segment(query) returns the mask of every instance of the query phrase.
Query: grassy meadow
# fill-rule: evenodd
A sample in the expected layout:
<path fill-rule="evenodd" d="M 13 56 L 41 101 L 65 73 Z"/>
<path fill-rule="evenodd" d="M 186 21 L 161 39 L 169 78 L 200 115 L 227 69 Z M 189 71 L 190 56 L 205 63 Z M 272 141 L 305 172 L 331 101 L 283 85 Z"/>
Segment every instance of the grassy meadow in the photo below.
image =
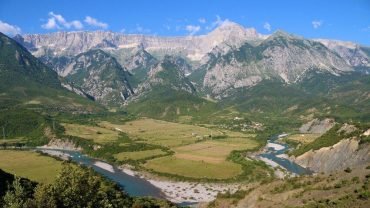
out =
<path fill-rule="evenodd" d="M 313 142 L 319 137 L 322 135 L 320 134 L 293 134 L 284 139 L 287 140 L 298 143 L 303 144 L 307 144 Z"/>
<path fill-rule="evenodd" d="M 120 161 L 131 160 L 140 160 L 154 157 L 159 156 L 166 155 L 167 153 L 160 149 L 155 149 L 151 150 L 147 150 L 130 152 L 122 152 L 114 155 L 116 159 Z"/>
<path fill-rule="evenodd" d="M 232 162 L 226 161 L 219 163 L 211 163 L 204 161 L 199 161 L 190 159 L 186 159 L 178 158 L 175 156 L 167 156 L 165 157 L 158 158 L 151 160 L 144 165 L 145 168 L 150 169 L 156 172 L 168 174 L 181 176 L 182 177 L 186 177 L 200 179 L 227 179 L 235 177 L 241 173 L 242 169 L 241 165 Z"/>
<path fill-rule="evenodd" d="M 256 134 L 248 134 L 231 130 L 219 129 L 212 125 L 204 126 L 177 123 L 147 118 L 138 119 L 115 123 L 107 121 L 101 120 L 95 125 L 87 125 L 64 123 L 65 134 L 88 140 L 90 142 L 101 144 L 102 148 L 93 152 L 98 157 L 101 155 L 111 159 L 116 162 L 121 164 L 127 162 L 134 165 L 138 168 L 168 176 L 198 179 L 223 180 L 235 178 L 243 173 L 245 165 L 234 161 L 229 158 L 233 151 L 237 151 L 252 150 L 257 148 L 262 144 L 255 139 Z M 248 163 L 251 167 L 248 168 L 254 168 L 253 163 Z"/>
<path fill-rule="evenodd" d="M 85 139 L 92 140 L 96 143 L 108 143 L 117 140 L 119 132 L 104 128 L 103 128 L 96 126 L 92 126 L 76 124 L 70 124 L 64 123 L 66 124 L 62 124 L 66 131 L 64 132 L 68 135 L 80 137 Z"/>
<path fill-rule="evenodd" d="M 0 150 L 0 169 L 18 176 L 28 178 L 31 180 L 41 183 L 49 183 L 53 182 L 56 176 L 60 171 L 62 167 L 62 161 L 57 160 L 48 156 L 44 156 L 38 153 L 29 151 L 2 150 Z"/>
<path fill-rule="evenodd" d="M 146 118 L 136 120 L 127 122 L 122 125 L 114 124 L 107 122 L 102 122 L 99 124 L 100 126 L 125 132 L 133 139 L 139 139 L 145 141 L 146 143 L 164 146 L 168 147 L 172 147 L 190 144 L 202 139 L 207 138 L 212 134 L 214 136 L 222 136 L 223 134 L 221 131 L 202 127 L 193 125 L 183 124 L 151 119 Z"/>

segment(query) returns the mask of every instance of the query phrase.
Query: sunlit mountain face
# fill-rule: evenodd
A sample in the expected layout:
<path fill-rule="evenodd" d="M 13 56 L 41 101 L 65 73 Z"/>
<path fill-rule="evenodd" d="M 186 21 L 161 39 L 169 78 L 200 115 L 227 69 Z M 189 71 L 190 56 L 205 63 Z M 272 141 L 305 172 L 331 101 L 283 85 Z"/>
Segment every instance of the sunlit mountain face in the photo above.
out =
<path fill-rule="evenodd" d="M 80 2 L 37 2 L 13 1 L 0 3 L 0 188 L 0 207 L 254 207 L 370 207 L 369 191 L 370 155 L 370 49 L 367 37 L 369 13 L 367 2 L 301 2 L 299 6 L 292 2 L 269 2 L 269 7 L 257 2 L 212 2 L 208 1 L 170 2 L 103 2 L 93 1 L 88 4 Z"/>

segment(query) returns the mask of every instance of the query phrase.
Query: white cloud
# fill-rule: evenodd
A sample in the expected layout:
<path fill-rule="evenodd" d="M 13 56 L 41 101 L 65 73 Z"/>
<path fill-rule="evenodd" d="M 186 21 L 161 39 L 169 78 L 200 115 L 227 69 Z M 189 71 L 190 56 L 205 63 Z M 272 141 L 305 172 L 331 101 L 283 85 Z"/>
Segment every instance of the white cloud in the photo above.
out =
<path fill-rule="evenodd" d="M 216 20 L 211 23 L 211 24 L 206 27 L 207 30 L 210 30 L 215 28 L 216 27 L 220 26 L 226 22 L 230 22 L 229 21 L 228 19 L 224 19 L 224 20 L 218 15 L 216 15 Z"/>
<path fill-rule="evenodd" d="M 324 21 L 319 20 L 321 21 L 315 20 L 313 22 L 312 20 L 312 25 L 314 29 L 317 29 L 322 26 L 323 22 Z"/>
<path fill-rule="evenodd" d="M 199 18 L 198 21 L 203 24 L 206 23 L 206 19 L 204 18 Z"/>
<path fill-rule="evenodd" d="M 69 23 L 75 28 L 78 29 L 82 29 L 83 28 L 83 24 L 79 21 L 75 20 Z"/>
<path fill-rule="evenodd" d="M 43 28 L 46 29 L 60 29 L 59 25 L 57 24 L 55 18 L 49 18 L 47 22 L 47 23 L 44 24 L 40 26 Z"/>
<path fill-rule="evenodd" d="M 83 21 L 85 22 L 89 25 L 91 26 L 98 27 L 103 29 L 107 29 L 108 28 L 108 24 L 103 22 L 101 22 L 94 18 L 89 16 L 86 16 L 85 20 Z"/>
<path fill-rule="evenodd" d="M 185 28 L 187 32 L 188 30 L 189 34 L 189 35 L 193 35 L 198 32 L 200 31 L 201 27 L 198 25 L 187 25 Z"/>
<path fill-rule="evenodd" d="M 263 28 L 267 30 L 267 31 L 271 31 L 271 25 L 267 22 L 265 22 L 263 26 Z"/>
<path fill-rule="evenodd" d="M 56 14 L 53 12 L 49 12 L 49 17 L 47 23 L 46 23 L 40 26 L 45 29 L 71 29 L 69 28 L 76 29 L 81 29 L 83 28 L 83 24 L 79 21 L 78 20 L 74 20 L 69 22 L 65 20 L 65 19 L 62 15 L 58 14 Z"/>
<path fill-rule="evenodd" d="M 0 19 L 0 32 L 1 32 L 8 35 L 14 35 L 19 34 L 21 33 L 21 29 L 17 26 L 8 24 L 9 23 L 2 22 Z"/>

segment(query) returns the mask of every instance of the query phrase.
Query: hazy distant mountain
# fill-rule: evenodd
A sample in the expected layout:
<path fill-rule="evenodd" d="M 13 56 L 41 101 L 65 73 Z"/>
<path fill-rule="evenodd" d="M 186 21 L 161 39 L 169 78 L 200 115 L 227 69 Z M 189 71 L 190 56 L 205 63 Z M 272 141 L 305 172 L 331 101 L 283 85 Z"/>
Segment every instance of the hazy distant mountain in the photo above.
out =
<path fill-rule="evenodd" d="M 193 118 L 198 118 L 207 115 L 217 111 L 216 104 L 204 99 L 200 97 L 192 83 L 190 82 L 185 73 L 191 69 L 191 67 L 182 57 L 166 56 L 164 58 L 150 69 L 147 74 L 147 78 L 135 88 L 135 95 L 130 98 L 128 107 L 129 111 L 136 113 L 137 115 L 153 117 L 164 119 L 175 119 L 180 116 L 189 116 Z"/>
<path fill-rule="evenodd" d="M 370 67 L 370 49 L 369 47 L 365 47 L 355 43 L 342 41 L 335 40 L 321 39 L 316 39 L 316 41 L 319 41 L 331 50 L 332 50 L 339 54 L 349 65 L 354 66 L 366 66 Z"/>
<path fill-rule="evenodd" d="M 226 21 L 213 31 L 206 35 L 197 36 L 175 37 L 167 37 L 136 35 L 127 35 L 119 33 L 100 31 L 88 32 L 90 31 L 72 32 L 60 32 L 48 34 L 32 34 L 21 36 L 16 36 L 15 39 L 29 49 L 35 56 L 40 57 L 47 55 L 52 56 L 74 56 L 78 54 L 95 48 L 106 49 L 117 49 L 134 48 L 141 45 L 150 53 L 175 54 L 182 54 L 192 60 L 199 60 L 214 47 L 223 43 L 229 47 L 237 46 L 247 40 L 256 40 L 263 39 L 266 37 L 257 33 L 255 29 L 251 28 L 245 28 L 233 22 Z"/>
<path fill-rule="evenodd" d="M 119 66 L 129 72 L 120 86 L 123 86 L 118 91 L 123 92 L 119 103 L 131 96 L 130 87 L 136 91 L 138 96 L 152 86 L 172 80 L 171 88 L 184 89 L 190 93 L 195 86 L 201 94 L 217 98 L 227 97 L 238 89 L 252 87 L 264 80 L 276 79 L 288 84 L 300 82 L 310 71 L 320 71 L 329 73 L 336 76 L 340 76 L 352 71 L 370 72 L 370 49 L 354 43 L 322 39 L 310 40 L 281 31 L 276 32 L 270 35 L 262 35 L 252 28 L 245 28 L 233 22 L 226 21 L 206 35 L 177 37 L 164 37 L 140 35 L 127 35 L 119 33 L 99 31 L 91 32 L 60 32 L 40 35 L 34 34 L 14 37 L 15 39 L 29 49 L 36 56 L 64 77 L 71 69 L 71 65 L 81 53 L 89 53 L 90 50 L 101 49 L 114 58 L 115 66 L 113 71 L 118 71 Z M 172 69 L 179 71 L 168 76 L 165 80 L 159 79 L 156 74 L 161 71 L 171 72 L 161 66 L 170 64 Z M 88 81 L 87 76 L 75 76 L 74 81 L 81 86 Z M 179 77 L 186 77 L 194 83 L 182 85 L 183 81 L 177 82 Z M 93 58 L 98 56 L 90 56 L 89 62 L 97 62 Z M 87 62 L 79 67 L 90 67 Z M 98 100 L 105 100 L 100 93 Z M 104 79 L 96 79 L 96 83 Z M 176 87 L 175 83 L 181 85 Z"/>
<path fill-rule="evenodd" d="M 265 79 L 279 79 L 288 84 L 298 82 L 304 74 L 311 70 L 320 70 L 327 71 L 338 76 L 344 72 L 352 71 L 351 66 L 346 63 L 346 61 L 337 54 L 318 42 L 305 39 L 280 31 L 273 34 L 261 42 L 255 45 L 245 42 L 242 46 L 235 48 L 224 54 L 217 51 L 210 53 L 208 62 L 205 64 L 203 76 L 201 85 L 206 92 L 216 97 L 228 96 L 228 92 L 238 88 L 249 87 L 253 86 Z"/>

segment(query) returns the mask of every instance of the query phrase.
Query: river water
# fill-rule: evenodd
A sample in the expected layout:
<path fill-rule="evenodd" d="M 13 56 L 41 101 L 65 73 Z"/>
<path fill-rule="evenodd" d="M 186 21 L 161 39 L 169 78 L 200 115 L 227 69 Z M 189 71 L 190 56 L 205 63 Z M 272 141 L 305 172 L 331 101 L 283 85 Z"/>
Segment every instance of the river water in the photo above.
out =
<path fill-rule="evenodd" d="M 117 167 L 101 161 L 99 160 L 93 159 L 86 155 L 85 155 L 78 151 L 50 149 L 37 148 L 37 150 L 45 152 L 45 153 L 64 158 L 68 158 L 77 163 L 85 166 L 93 168 L 96 172 L 113 181 L 126 191 L 129 195 L 136 196 L 149 196 L 159 198 L 165 198 L 164 193 L 160 189 L 141 177 L 125 173 Z M 298 175 L 305 174 L 310 174 L 310 171 L 287 159 L 278 156 L 285 153 L 290 147 L 286 144 L 281 144 L 276 141 L 280 136 L 275 136 L 270 138 L 264 152 L 258 156 L 272 161 L 276 163 L 290 172 Z M 179 205 L 190 205 L 191 203 L 185 202 Z"/>
<path fill-rule="evenodd" d="M 283 158 L 286 156 L 285 153 L 288 149 L 289 151 L 289 146 L 286 144 L 281 143 L 277 142 L 278 139 L 287 135 L 276 135 L 278 136 L 273 136 L 269 139 L 264 152 L 261 154 L 259 154 L 260 157 L 265 158 L 272 161 L 276 163 L 280 166 L 287 170 L 287 171 L 297 175 L 310 174 L 312 174 L 312 171 L 301 166 L 286 158 Z"/>
<path fill-rule="evenodd" d="M 38 150 L 43 151 L 49 154 L 51 151 L 55 153 L 62 153 L 68 155 L 71 160 L 75 162 L 94 169 L 98 173 L 113 181 L 126 191 L 129 195 L 136 196 L 150 196 L 158 198 L 165 198 L 165 196 L 160 189 L 156 187 L 146 180 L 137 176 L 133 176 L 125 173 L 121 170 L 116 167 L 95 159 L 93 159 L 85 155 L 84 155 L 77 151 L 61 150 L 53 150 L 38 148 Z M 104 166 L 108 166 L 108 168 L 102 168 L 102 165 L 98 164 L 103 164 Z"/>

